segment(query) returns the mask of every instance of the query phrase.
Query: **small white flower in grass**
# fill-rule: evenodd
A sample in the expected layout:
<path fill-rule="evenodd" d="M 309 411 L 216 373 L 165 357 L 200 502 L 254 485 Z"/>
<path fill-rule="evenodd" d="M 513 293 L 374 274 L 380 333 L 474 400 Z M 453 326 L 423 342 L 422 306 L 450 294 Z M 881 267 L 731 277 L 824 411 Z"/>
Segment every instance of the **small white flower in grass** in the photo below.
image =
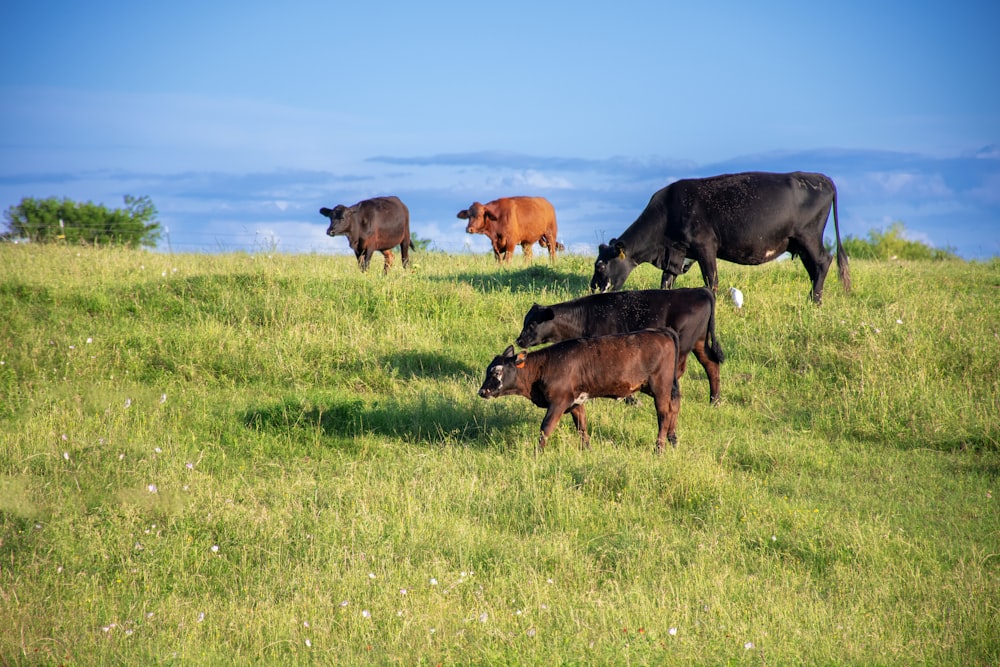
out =
<path fill-rule="evenodd" d="M 772 542 L 776 542 L 777 540 L 777 539 L 776 535 L 772 535 L 771 538 Z"/>
<path fill-rule="evenodd" d="M 133 634 L 133 630 L 131 629 L 127 629 L 125 632 L 126 636 L 129 636 Z"/>
<path fill-rule="evenodd" d="M 303 621 L 303 626 L 307 628 L 311 627 L 310 626 L 309 622 L 307 621 Z"/>
<path fill-rule="evenodd" d="M 92 344 L 93 343 L 93 339 L 92 337 L 88 337 L 86 340 L 87 345 L 88 344 Z"/>
<path fill-rule="evenodd" d="M 68 441 L 68 437 L 65 433 L 61 435 L 61 440 L 66 441 Z"/>
<path fill-rule="evenodd" d="M 400 593 L 402 596 L 406 596 L 408 592 L 407 589 L 403 588 L 401 590 L 400 588 Z"/>
<path fill-rule="evenodd" d="M 484 612 L 479 616 L 479 621 L 482 623 L 486 623 L 488 620 L 488 613 Z"/>
<path fill-rule="evenodd" d="M 64 451 L 63 454 L 63 458 L 68 461 L 70 460 L 70 456 L 69 453 Z"/>
<path fill-rule="evenodd" d="M 669 628 L 668 633 L 672 636 L 676 636 L 678 630 L 676 627 L 673 627 Z"/>
<path fill-rule="evenodd" d="M 310 640 L 307 638 L 304 643 L 307 648 L 311 648 L 312 645 Z"/>
<path fill-rule="evenodd" d="M 371 614 L 369 610 L 366 609 L 362 611 L 362 616 L 365 618 L 370 618 L 371 616 Z"/>
<path fill-rule="evenodd" d="M 61 574 L 62 573 L 64 569 L 63 566 L 58 566 L 57 569 L 57 573 Z"/>
<path fill-rule="evenodd" d="M 124 453 L 120 453 L 118 457 L 119 461 L 124 460 L 125 456 L 125 454 Z"/>
<path fill-rule="evenodd" d="M 136 542 L 134 546 L 134 550 L 140 551 L 144 549 L 143 545 L 139 542 Z"/>
<path fill-rule="evenodd" d="M 161 394 L 160 403 L 161 404 L 165 403 L 167 399 L 167 395 L 164 393 L 165 394 Z"/>
<path fill-rule="evenodd" d="M 154 450 L 155 453 L 162 453 L 162 449 L 159 447 L 155 447 Z"/>
<path fill-rule="evenodd" d="M 345 608 L 349 605 L 349 602 L 346 600 L 344 600 L 340 603 L 340 607 Z"/>
<path fill-rule="evenodd" d="M 211 551 L 214 553 L 218 553 L 219 549 L 219 546 L 217 545 L 212 545 L 211 547 Z"/>
<path fill-rule="evenodd" d="M 197 617 L 197 622 L 199 623 L 203 622 L 205 617 L 205 613 L 204 612 L 200 612 L 198 618 Z"/>
<path fill-rule="evenodd" d="M 437 586 L 438 582 L 436 578 L 431 578 L 429 583 L 430 583 L 431 586 Z"/>
<path fill-rule="evenodd" d="M 152 494 L 156 494 L 158 492 L 158 488 L 156 484 L 149 484 L 147 487 L 148 492 Z"/>
<path fill-rule="evenodd" d="M 526 631 L 526 635 L 529 637 L 535 637 L 536 635 L 536 630 L 534 627 L 530 628 Z"/>
<path fill-rule="evenodd" d="M 744 648 L 747 650 L 751 650 L 751 649 L 755 648 L 755 646 L 753 642 L 749 641 L 744 644 Z"/>
<path fill-rule="evenodd" d="M 376 577 L 375 573 L 369 573 L 369 579 L 373 580 L 377 578 Z"/>
<path fill-rule="evenodd" d="M 74 350 L 75 349 L 75 345 L 70 345 L 69 348 L 70 350 Z"/>
<path fill-rule="evenodd" d="M 126 409 L 130 407 L 132 402 L 131 398 L 127 398 L 125 402 L 124 406 Z"/>
<path fill-rule="evenodd" d="M 146 615 L 147 620 L 148 619 L 152 619 L 154 617 L 154 613 L 153 612 L 148 612 Z"/>
<path fill-rule="evenodd" d="M 193 470 L 194 466 L 193 463 L 189 462 L 185 464 L 186 469 L 191 470 Z"/>

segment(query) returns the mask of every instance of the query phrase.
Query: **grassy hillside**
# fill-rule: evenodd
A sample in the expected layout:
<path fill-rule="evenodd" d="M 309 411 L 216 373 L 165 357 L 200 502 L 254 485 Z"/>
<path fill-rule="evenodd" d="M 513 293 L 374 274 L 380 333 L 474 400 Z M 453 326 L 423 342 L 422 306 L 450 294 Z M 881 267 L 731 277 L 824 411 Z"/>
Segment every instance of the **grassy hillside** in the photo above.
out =
<path fill-rule="evenodd" d="M 831 271 L 822 308 L 810 305 L 806 272 L 796 260 L 759 267 L 720 266 L 722 286 L 739 285 L 747 300 L 741 312 L 720 297 L 717 329 L 725 352 L 721 406 L 710 407 L 705 373 L 693 359 L 684 378 L 678 449 L 654 456 L 656 421 L 650 398 L 637 407 L 603 400 L 588 404 L 593 449 L 582 452 L 568 416 L 540 457 L 532 453 L 543 412 L 519 397 L 484 401 L 475 396 L 488 361 L 514 340 L 529 305 L 565 300 L 585 293 L 593 259 L 577 256 L 498 269 L 491 258 L 418 253 L 412 272 L 360 274 L 351 257 L 260 255 L 162 255 L 134 251 L 0 245 L 0 664 L 765 664 L 998 664 L 1000 650 L 1000 262 L 852 263 L 855 292 L 846 297 Z M 658 286 L 658 274 L 647 266 L 630 277 L 629 288 Z M 695 269 L 679 282 L 688 287 L 701 282 Z"/>

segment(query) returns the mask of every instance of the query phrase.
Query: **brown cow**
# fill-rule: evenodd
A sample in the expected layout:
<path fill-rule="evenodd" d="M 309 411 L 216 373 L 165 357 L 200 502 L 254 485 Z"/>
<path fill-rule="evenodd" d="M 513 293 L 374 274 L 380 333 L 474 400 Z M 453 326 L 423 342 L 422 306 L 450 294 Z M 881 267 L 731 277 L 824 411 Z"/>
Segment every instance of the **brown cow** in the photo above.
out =
<path fill-rule="evenodd" d="M 677 331 L 679 343 L 678 379 L 684 375 L 688 355 L 693 352 L 705 370 L 709 381 L 711 403 L 718 404 L 720 389 L 720 365 L 724 360 L 724 353 L 715 335 L 715 295 L 708 288 L 680 288 L 672 290 L 645 290 L 601 293 L 547 306 L 534 304 L 525 316 L 522 330 L 515 342 L 525 348 L 547 343 L 582 337 L 588 337 L 642 330 L 648 328 L 671 328 Z"/>
<path fill-rule="evenodd" d="M 662 329 L 564 341 L 537 351 L 516 353 L 510 345 L 502 355 L 495 357 L 486 370 L 486 377 L 478 393 L 483 399 L 516 394 L 528 398 L 537 406 L 548 409 L 541 425 L 538 451 L 542 451 L 562 415 L 569 410 L 580 436 L 583 447 L 589 447 L 584 402 L 591 398 L 625 398 L 640 390 L 653 396 L 659 425 L 655 451 L 661 453 L 667 440 L 676 448 L 676 425 L 680 407 L 680 393 L 676 382 L 678 338 L 674 329 Z"/>
<path fill-rule="evenodd" d="M 532 258 L 532 245 L 536 242 L 548 249 L 550 261 L 555 261 L 557 249 L 557 227 L 555 211 L 550 202 L 540 197 L 510 197 L 497 199 L 485 204 L 474 202 L 470 207 L 459 212 L 456 217 L 468 220 L 466 231 L 471 234 L 480 233 L 490 238 L 496 260 L 510 264 L 516 246 L 521 245 L 526 262 Z"/>
<path fill-rule="evenodd" d="M 319 210 L 320 214 L 331 219 L 326 233 L 330 236 L 345 235 L 358 260 L 360 269 L 364 272 L 368 268 L 371 257 L 375 251 L 381 251 L 384 257 L 384 272 L 387 273 L 394 260 L 392 248 L 400 245 L 403 267 L 409 266 L 409 250 L 414 248 L 409 231 L 409 211 L 400 199 L 394 196 L 363 200 L 352 206 L 337 205 L 332 209 L 324 207 Z"/>

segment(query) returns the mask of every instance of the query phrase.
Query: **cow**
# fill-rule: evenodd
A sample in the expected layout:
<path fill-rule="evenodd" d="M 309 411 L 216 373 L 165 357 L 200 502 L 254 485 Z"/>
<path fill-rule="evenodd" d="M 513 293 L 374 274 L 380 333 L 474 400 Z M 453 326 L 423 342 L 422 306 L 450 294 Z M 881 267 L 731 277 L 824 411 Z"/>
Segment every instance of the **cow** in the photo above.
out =
<path fill-rule="evenodd" d="M 572 416 L 584 449 L 590 446 L 584 403 L 591 398 L 625 398 L 640 390 L 653 396 L 659 426 L 655 452 L 662 452 L 666 441 L 676 448 L 676 427 L 680 406 L 680 393 L 676 382 L 677 364 L 677 333 L 670 328 L 564 341 L 532 352 L 522 351 L 516 354 L 512 345 L 489 363 L 484 381 L 478 393 L 484 399 L 510 395 L 524 396 L 546 411 L 541 427 L 537 450 L 541 452 L 563 414 L 568 411 Z"/>
<path fill-rule="evenodd" d="M 548 250 L 550 262 L 556 259 L 557 249 L 562 246 L 557 241 L 557 227 L 555 209 L 545 198 L 520 196 L 496 199 L 485 204 L 474 202 L 469 208 L 458 211 L 457 218 L 468 221 L 466 232 L 471 234 L 480 233 L 490 238 L 496 261 L 510 264 L 517 244 L 522 247 L 525 261 L 530 261 L 532 254 L 532 245 L 536 242 Z"/>
<path fill-rule="evenodd" d="M 720 391 L 720 365 L 724 360 L 724 353 L 715 335 L 715 294 L 706 288 L 679 288 L 672 290 L 644 290 L 600 293 L 548 306 L 534 304 L 524 317 L 522 330 L 515 342 L 524 348 L 576 338 L 631 332 L 649 328 L 673 328 L 678 334 L 678 379 L 684 374 L 688 356 L 692 351 L 705 370 L 709 381 L 711 404 L 718 404 Z"/>
<path fill-rule="evenodd" d="M 326 234 L 330 236 L 345 235 L 355 254 L 362 272 L 366 271 L 374 251 L 380 251 L 384 257 L 384 274 L 388 272 L 394 260 L 392 248 L 399 245 L 404 268 L 409 265 L 409 250 L 415 248 L 411 240 L 408 209 L 398 197 L 388 196 L 363 200 L 351 206 L 337 205 L 332 209 L 324 207 L 319 210 L 320 214 L 331 219 Z"/>
<path fill-rule="evenodd" d="M 687 270 L 686 258 L 699 263 L 705 284 L 716 292 L 718 287 L 716 258 L 748 266 L 773 260 L 787 251 L 800 257 L 812 281 L 812 298 L 817 305 L 821 303 L 823 286 L 832 257 L 823 246 L 823 233 L 832 206 L 834 216 L 839 274 L 845 293 L 851 289 L 848 259 L 840 240 L 836 187 L 830 178 L 822 174 L 800 172 L 786 173 L 747 172 L 696 179 L 679 180 L 654 193 L 645 209 L 620 237 L 600 245 L 591 282 L 592 291 L 618 290 L 638 263 L 649 262 L 662 270 L 661 288 L 672 288 L 675 277 Z"/>

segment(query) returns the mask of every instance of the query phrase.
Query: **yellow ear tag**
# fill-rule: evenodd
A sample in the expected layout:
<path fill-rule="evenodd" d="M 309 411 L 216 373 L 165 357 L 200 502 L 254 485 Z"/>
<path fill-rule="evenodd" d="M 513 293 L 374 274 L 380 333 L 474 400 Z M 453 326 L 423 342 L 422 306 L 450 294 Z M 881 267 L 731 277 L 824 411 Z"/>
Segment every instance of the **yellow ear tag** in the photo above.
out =
<path fill-rule="evenodd" d="M 620 259 L 624 259 L 625 257 L 625 253 L 623 249 L 620 249 L 619 251 L 618 258 Z"/>

